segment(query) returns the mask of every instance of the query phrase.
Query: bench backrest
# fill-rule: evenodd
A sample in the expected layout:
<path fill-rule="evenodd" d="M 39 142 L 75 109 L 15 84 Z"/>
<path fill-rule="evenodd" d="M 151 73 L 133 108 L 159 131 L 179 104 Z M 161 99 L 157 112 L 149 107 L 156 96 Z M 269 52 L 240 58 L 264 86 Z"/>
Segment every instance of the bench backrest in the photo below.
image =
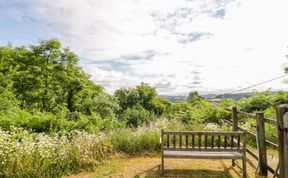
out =
<path fill-rule="evenodd" d="M 181 131 L 167 131 L 161 130 L 161 150 L 180 151 L 233 151 L 244 152 L 246 148 L 246 132 L 203 132 Z"/>

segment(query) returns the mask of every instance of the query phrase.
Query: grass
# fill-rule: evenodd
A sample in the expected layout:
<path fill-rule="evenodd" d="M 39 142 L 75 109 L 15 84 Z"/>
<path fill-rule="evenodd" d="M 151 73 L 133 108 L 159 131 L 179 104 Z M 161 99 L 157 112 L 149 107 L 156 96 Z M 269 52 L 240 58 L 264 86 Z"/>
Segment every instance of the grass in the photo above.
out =
<path fill-rule="evenodd" d="M 158 154 L 160 146 L 159 143 L 160 129 L 191 130 L 196 129 L 186 128 L 178 122 L 174 121 L 162 119 L 149 125 L 135 129 L 122 128 L 117 130 L 103 133 L 90 133 L 77 131 L 69 132 L 62 132 L 50 134 L 38 133 L 33 133 L 17 128 L 7 131 L 0 130 L 0 177 L 58 177 L 83 171 L 96 171 L 91 173 L 81 173 L 81 177 L 115 177 L 119 176 L 130 177 L 159 177 L 159 156 L 139 157 L 139 155 Z M 188 175 L 195 175 L 199 177 L 235 177 L 235 175 L 241 171 L 231 167 L 231 161 L 227 161 L 191 160 L 172 160 L 167 163 L 167 167 L 166 176 L 171 177 L 179 175 L 184 177 Z M 275 152 L 268 151 L 269 155 L 273 155 L 274 159 L 271 159 L 274 167 L 277 161 Z M 212 125 L 208 126 L 213 128 L 213 130 L 218 130 Z M 208 127 L 196 130 L 210 129 Z M 125 156 L 114 156 L 116 155 L 127 155 Z"/>
<path fill-rule="evenodd" d="M 78 131 L 50 133 L 31 133 L 20 128 L 11 128 L 11 131 L 5 131 L 0 129 L 0 177 L 43 177 L 50 178 L 59 177 L 75 172 L 92 170 L 104 161 L 108 159 L 116 153 L 126 153 L 132 155 L 137 155 L 150 153 L 159 151 L 160 146 L 159 145 L 160 128 L 167 128 L 171 123 L 164 119 L 151 124 L 147 126 L 140 127 L 136 129 L 121 128 L 110 132 L 98 132 L 90 133 Z"/>
<path fill-rule="evenodd" d="M 48 177 L 61 177 L 61 176 L 71 172 L 78 172 L 81 170 L 91 170 L 98 165 L 105 159 L 109 158 L 109 155 L 113 155 L 114 151 L 112 146 L 105 135 L 98 133 L 75 132 L 65 133 L 58 133 L 54 135 L 40 134 L 29 133 L 20 129 L 16 129 L 10 132 L 0 130 L 0 177 Z"/>
<path fill-rule="evenodd" d="M 81 173 L 74 175 L 63 177 L 66 178 L 89 178 L 112 177 L 130 177 L 134 178 L 139 177 L 180 177 L 203 178 L 239 178 L 243 175 L 239 168 L 231 166 L 231 160 L 207 160 L 185 159 L 165 159 L 165 172 L 163 176 L 161 176 L 159 168 L 160 168 L 160 155 L 154 155 L 152 156 L 139 156 L 133 157 L 125 156 L 121 156 L 116 159 L 110 160 L 106 162 L 102 165 L 96 168 L 94 172 L 85 173 Z M 252 178 L 257 177 L 255 174 L 255 162 L 249 162 L 248 167 L 248 177 Z"/>

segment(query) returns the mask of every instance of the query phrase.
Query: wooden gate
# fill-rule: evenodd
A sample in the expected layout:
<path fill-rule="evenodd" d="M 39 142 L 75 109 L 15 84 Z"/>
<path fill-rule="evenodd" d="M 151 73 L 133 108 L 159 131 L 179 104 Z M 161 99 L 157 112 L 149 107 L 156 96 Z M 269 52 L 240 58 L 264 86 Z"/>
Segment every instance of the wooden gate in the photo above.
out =
<path fill-rule="evenodd" d="M 279 151 L 279 160 L 280 178 L 287 178 L 288 176 L 288 104 L 284 104 L 277 107 L 277 115 L 278 133 Z"/>

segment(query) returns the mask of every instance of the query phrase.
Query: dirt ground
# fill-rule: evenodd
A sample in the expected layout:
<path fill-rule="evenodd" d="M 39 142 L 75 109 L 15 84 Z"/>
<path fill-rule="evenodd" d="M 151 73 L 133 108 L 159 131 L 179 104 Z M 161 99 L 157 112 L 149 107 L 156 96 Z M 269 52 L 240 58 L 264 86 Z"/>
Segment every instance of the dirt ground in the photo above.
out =
<path fill-rule="evenodd" d="M 197 178 L 238 178 L 242 177 L 242 171 L 237 167 L 232 167 L 231 160 L 208 160 L 186 159 L 165 159 L 165 171 L 163 176 L 161 176 L 159 168 L 160 168 L 160 158 L 159 154 L 154 156 L 141 156 L 135 157 L 119 156 L 112 160 L 107 161 L 102 165 L 96 168 L 94 172 L 85 172 L 73 175 L 67 176 L 64 178 L 99 178 L 103 177 L 122 178 L 155 177 L 165 177 L 178 178 L 182 177 Z M 257 177 L 255 173 L 256 167 L 256 162 L 250 157 L 248 157 L 247 165 L 248 177 L 252 178 Z M 241 166 L 242 164 L 241 160 L 237 161 Z M 270 173 L 268 177 L 273 177 Z M 274 162 L 273 165 L 274 168 Z"/>

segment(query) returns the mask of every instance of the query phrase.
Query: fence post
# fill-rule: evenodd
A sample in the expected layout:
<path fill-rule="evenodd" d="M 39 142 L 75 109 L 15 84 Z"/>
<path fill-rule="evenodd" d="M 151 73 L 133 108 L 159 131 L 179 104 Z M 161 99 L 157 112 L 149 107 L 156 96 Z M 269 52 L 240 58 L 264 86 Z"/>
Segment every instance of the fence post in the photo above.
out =
<path fill-rule="evenodd" d="M 258 161 L 259 169 L 258 174 L 261 176 L 267 176 L 268 173 L 267 168 L 267 155 L 265 139 L 265 127 L 264 116 L 263 112 L 257 112 L 256 114 L 257 132 L 257 140 L 258 156 L 259 160 Z"/>
<path fill-rule="evenodd" d="M 232 113 L 233 125 L 233 131 L 238 131 L 238 121 L 237 112 L 237 108 L 235 105 L 232 109 Z"/>
<path fill-rule="evenodd" d="M 279 152 L 279 162 L 280 178 L 287 178 L 288 176 L 288 114 L 287 116 L 288 110 L 288 104 L 284 104 L 277 107 L 277 115 L 278 133 Z"/>
<path fill-rule="evenodd" d="M 238 131 L 238 119 L 237 112 L 237 108 L 238 107 L 234 106 L 232 108 L 232 113 L 233 127 L 233 131 Z M 235 166 L 235 160 L 232 159 L 232 166 Z"/>

